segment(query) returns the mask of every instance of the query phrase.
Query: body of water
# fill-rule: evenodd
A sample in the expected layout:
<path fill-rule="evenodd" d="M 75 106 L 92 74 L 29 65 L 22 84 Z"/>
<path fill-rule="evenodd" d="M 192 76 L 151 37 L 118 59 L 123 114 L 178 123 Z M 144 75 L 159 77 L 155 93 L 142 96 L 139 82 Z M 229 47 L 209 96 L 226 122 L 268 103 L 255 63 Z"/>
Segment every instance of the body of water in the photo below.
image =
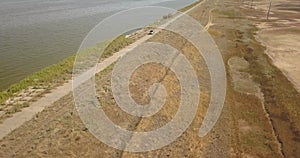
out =
<path fill-rule="evenodd" d="M 196 0 L 1 0 L 0 3 L 0 90 L 2 90 L 31 74 L 72 55 L 76 53 L 83 39 L 91 29 L 103 19 L 119 11 L 132 8 L 152 5 L 169 7 L 175 9 L 180 9 L 194 2 Z"/>

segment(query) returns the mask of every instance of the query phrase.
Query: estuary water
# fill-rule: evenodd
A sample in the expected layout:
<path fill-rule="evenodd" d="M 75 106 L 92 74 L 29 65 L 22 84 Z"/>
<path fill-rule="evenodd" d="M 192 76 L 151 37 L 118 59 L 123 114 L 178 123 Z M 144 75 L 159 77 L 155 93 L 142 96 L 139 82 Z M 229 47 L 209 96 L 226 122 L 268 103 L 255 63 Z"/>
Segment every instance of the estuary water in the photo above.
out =
<path fill-rule="evenodd" d="M 56 63 L 76 53 L 83 39 L 91 29 L 103 19 L 120 11 L 132 8 L 146 6 L 162 6 L 176 9 L 180 9 L 196 1 L 194 0 L 1 0 L 0 3 L 0 90 L 4 90 L 10 85 L 19 81 L 27 76 L 48 66 Z"/>

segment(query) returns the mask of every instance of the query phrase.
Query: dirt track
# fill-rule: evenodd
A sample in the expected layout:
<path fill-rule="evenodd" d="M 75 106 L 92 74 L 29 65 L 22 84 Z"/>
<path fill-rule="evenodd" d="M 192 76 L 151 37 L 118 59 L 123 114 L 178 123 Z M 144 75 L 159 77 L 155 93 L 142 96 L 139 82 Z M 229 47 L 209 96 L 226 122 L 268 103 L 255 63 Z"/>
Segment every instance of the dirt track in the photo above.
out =
<path fill-rule="evenodd" d="M 264 49 L 255 39 L 253 35 L 255 28 L 249 19 L 244 17 L 252 11 L 238 8 L 243 5 L 238 1 L 232 0 L 224 1 L 212 0 L 204 3 L 189 14 L 205 25 L 209 20 L 215 25 L 209 25 L 209 31 L 215 40 L 223 56 L 228 72 L 228 85 L 226 102 L 221 117 L 213 130 L 205 138 L 199 138 L 197 134 L 208 105 L 210 88 L 210 84 L 201 84 L 201 102 L 195 120 L 185 133 L 173 143 L 159 150 L 143 153 L 132 153 L 115 150 L 100 142 L 89 133 L 80 120 L 74 106 L 73 99 L 71 94 L 64 97 L 45 110 L 0 141 L 0 157 L 125 157 L 283 157 L 299 157 L 299 132 L 300 126 L 296 123 L 299 116 L 293 115 L 288 108 L 294 108 L 297 115 L 300 110 L 296 107 L 300 96 L 280 71 L 271 65 L 268 57 L 264 55 Z M 113 99 L 110 87 L 111 67 L 97 76 L 97 94 L 104 110 L 111 120 L 122 127 L 130 130 L 145 131 L 154 129 L 162 126 L 172 118 L 178 107 L 178 82 L 174 74 L 160 65 L 150 64 L 137 69 L 131 80 L 130 90 L 135 100 L 140 103 L 146 103 L 150 100 L 147 92 L 148 86 L 160 79 L 167 89 L 169 97 L 163 109 L 156 115 L 148 119 L 142 119 L 126 114 L 119 109 Z M 196 71 L 201 83 L 210 83 L 209 74 L 202 58 L 191 44 L 184 39 L 164 30 L 150 40 L 168 44 L 181 51 L 190 60 Z M 256 90 L 241 86 L 237 81 L 251 85 L 258 85 Z M 288 99 L 281 95 L 281 93 L 288 94 Z M 277 87 L 272 87 L 275 82 Z"/>

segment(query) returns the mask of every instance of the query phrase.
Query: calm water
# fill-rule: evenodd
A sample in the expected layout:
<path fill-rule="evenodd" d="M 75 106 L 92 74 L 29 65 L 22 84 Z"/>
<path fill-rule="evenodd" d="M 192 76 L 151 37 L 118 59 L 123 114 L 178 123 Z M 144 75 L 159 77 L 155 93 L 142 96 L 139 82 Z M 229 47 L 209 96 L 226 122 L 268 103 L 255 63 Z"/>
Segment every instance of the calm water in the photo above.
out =
<path fill-rule="evenodd" d="M 158 5 L 178 9 L 188 5 L 196 0 L 107 0 L 1 0 L 0 3 L 0 91 L 6 88 L 10 85 L 17 82 L 27 76 L 45 67 L 55 63 L 75 53 L 86 34 L 97 24 L 106 17 L 115 13 L 121 10 L 149 5 Z"/>

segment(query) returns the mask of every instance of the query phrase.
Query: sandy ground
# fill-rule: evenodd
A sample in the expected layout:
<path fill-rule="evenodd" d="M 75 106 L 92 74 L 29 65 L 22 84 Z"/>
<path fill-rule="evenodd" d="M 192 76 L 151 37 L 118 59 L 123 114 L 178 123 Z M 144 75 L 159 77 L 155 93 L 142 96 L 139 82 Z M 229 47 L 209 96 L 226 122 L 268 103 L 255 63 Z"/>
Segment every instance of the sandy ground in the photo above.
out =
<path fill-rule="evenodd" d="M 256 25 L 260 28 L 257 36 L 259 40 L 265 45 L 267 49 L 266 52 L 272 60 L 275 66 L 277 66 L 289 79 L 295 86 L 300 93 L 300 47 L 299 43 L 300 39 L 300 7 L 299 9 L 300 2 L 296 0 L 288 0 L 290 1 L 282 0 L 273 0 L 271 8 L 270 20 L 266 22 L 261 22 Z M 254 7 L 267 9 L 266 3 L 254 3 Z"/>
<path fill-rule="evenodd" d="M 277 67 L 275 69 L 265 65 L 261 59 L 257 60 L 261 63 L 261 68 L 264 69 L 260 75 L 265 74 L 266 78 L 265 80 L 259 79 L 262 84 L 262 90 L 265 96 L 265 104 L 266 110 L 271 119 L 272 124 L 278 140 L 281 144 L 283 156 L 288 157 L 299 157 L 300 153 L 298 151 L 299 147 L 299 127 L 300 129 L 299 120 L 299 87 L 300 67 L 299 62 L 300 56 L 299 37 L 299 28 L 300 24 L 299 7 L 300 2 L 296 0 L 272 0 L 269 18 L 267 21 L 266 16 L 269 5 L 269 1 L 260 1 L 254 2 L 251 9 L 250 1 L 243 4 L 249 19 L 251 19 L 258 29 L 255 35 L 256 39 L 265 47 L 265 54 L 269 57 L 265 59 Z M 286 84 L 280 84 L 279 79 L 281 83 L 286 82 Z M 271 86 L 275 88 L 270 88 Z"/>
<path fill-rule="evenodd" d="M 275 65 L 283 71 L 290 80 L 292 82 L 293 82 L 298 91 L 300 92 L 300 62 L 299 64 L 300 58 L 300 47 L 299 43 L 300 39 L 300 29 L 298 28 L 291 28 L 285 29 L 287 28 L 280 29 L 280 28 L 277 30 L 265 30 L 260 32 L 259 35 L 260 39 L 262 40 L 264 44 L 267 48 L 267 53 L 270 57 Z M 300 22 L 299 25 L 300 27 Z"/>
<path fill-rule="evenodd" d="M 300 111 L 298 107 L 300 100 L 300 96 L 282 73 L 274 67 L 265 54 L 265 48 L 255 40 L 253 34 L 256 30 L 252 22 L 247 16 L 254 16 L 252 10 L 247 9 L 247 5 L 238 0 L 211 0 L 205 2 L 193 10 L 189 14 L 199 21 L 204 25 L 208 24 L 206 28 L 215 40 L 222 54 L 227 70 L 228 79 L 226 100 L 222 114 L 214 129 L 206 136 L 202 138 L 198 137 L 199 127 L 207 110 L 210 94 L 210 76 L 202 57 L 198 53 L 191 43 L 173 33 L 166 31 L 161 32 L 149 40 L 168 44 L 181 51 L 193 65 L 199 79 L 201 91 L 199 107 L 194 121 L 184 134 L 171 144 L 158 150 L 142 153 L 133 153 L 116 150 L 102 143 L 95 138 L 82 123 L 74 107 L 73 96 L 69 94 L 60 99 L 25 123 L 0 140 L 0 157 L 245 157 L 249 158 L 254 157 L 298 157 L 300 145 L 300 126 L 299 121 Z M 113 122 L 125 129 L 139 131 L 148 131 L 161 127 L 172 119 L 178 107 L 179 95 L 178 81 L 173 73 L 161 65 L 157 64 L 149 64 L 137 69 L 130 80 L 130 90 L 135 101 L 142 104 L 149 102 L 147 90 L 151 84 L 160 81 L 166 88 L 169 95 L 165 105 L 160 112 L 149 118 L 134 117 L 123 112 L 114 101 L 110 86 L 112 67 L 96 76 L 97 96 L 105 112 Z M 249 86 L 242 86 L 245 82 Z"/>

